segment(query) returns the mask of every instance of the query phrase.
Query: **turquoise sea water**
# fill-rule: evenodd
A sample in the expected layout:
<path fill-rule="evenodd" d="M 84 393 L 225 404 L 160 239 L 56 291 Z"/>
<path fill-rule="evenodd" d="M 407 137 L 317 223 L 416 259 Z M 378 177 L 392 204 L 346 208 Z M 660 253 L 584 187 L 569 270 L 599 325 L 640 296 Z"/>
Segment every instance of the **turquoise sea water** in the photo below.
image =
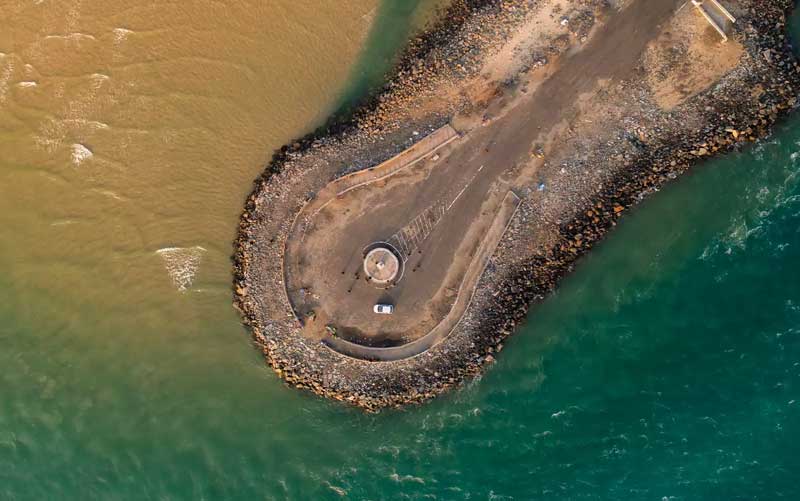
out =
<path fill-rule="evenodd" d="M 398 47 L 402 46 L 411 34 L 413 25 L 419 25 L 435 17 L 438 8 L 446 5 L 449 0 L 382 0 L 377 11 L 361 56 L 353 68 L 350 80 L 339 101 L 339 112 L 344 113 L 365 96 L 378 88 L 383 83 L 385 74 L 391 67 L 398 53 Z"/>
<path fill-rule="evenodd" d="M 709 162 L 645 202 L 565 281 L 558 292 L 533 310 L 527 324 L 509 343 L 496 364 L 480 379 L 425 406 L 373 416 L 284 387 L 252 350 L 225 294 L 178 296 L 173 302 L 134 304 L 124 311 L 111 309 L 98 298 L 91 302 L 22 286 L 13 262 L 0 265 L 0 500 L 87 499 L 120 500 L 528 499 L 741 500 L 800 499 L 800 246 L 800 116 L 788 120 L 771 139 L 744 152 Z M 225 284 L 199 284 L 224 291 Z"/>

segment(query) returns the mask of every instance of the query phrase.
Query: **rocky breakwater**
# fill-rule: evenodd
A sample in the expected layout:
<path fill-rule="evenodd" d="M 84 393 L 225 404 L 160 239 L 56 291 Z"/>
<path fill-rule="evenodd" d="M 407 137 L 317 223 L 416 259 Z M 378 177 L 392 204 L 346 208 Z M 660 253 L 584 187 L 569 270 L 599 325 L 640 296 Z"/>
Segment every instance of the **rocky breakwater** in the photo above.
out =
<path fill-rule="evenodd" d="M 647 85 L 648 64 L 645 58 L 635 74 L 594 94 L 573 117 L 603 113 L 607 120 L 602 130 L 584 130 L 578 125 L 551 135 L 545 147 L 534 147 L 532 156 L 543 157 L 530 178 L 516 186 L 524 201 L 478 285 L 477 292 L 457 329 L 426 353 L 401 361 L 373 362 L 346 357 L 303 335 L 285 292 L 283 259 L 287 236 L 302 205 L 333 178 L 380 163 L 458 114 L 479 113 L 498 99 L 512 100 L 527 79 L 570 49 L 588 40 L 596 13 L 610 10 L 606 2 L 574 1 L 565 10 L 554 1 L 457 1 L 435 26 L 412 42 L 384 89 L 345 120 L 334 120 L 324 129 L 282 148 L 268 165 L 245 204 L 234 249 L 234 302 L 271 368 L 290 385 L 370 410 L 426 401 L 482 371 L 503 347 L 503 342 L 525 318 L 531 305 L 545 297 L 583 254 L 608 233 L 628 208 L 707 157 L 735 149 L 766 136 L 777 119 L 795 107 L 800 83 L 800 70 L 786 39 L 786 14 L 792 6 L 791 0 L 742 1 L 731 37 L 745 49 L 734 69 L 671 109 L 656 105 L 653 88 Z M 514 73 L 496 81 L 486 79 L 487 69 L 504 44 L 547 8 L 556 25 L 565 25 L 566 33 L 550 32 L 524 51 L 515 51 Z M 616 117 L 601 107 L 610 104 L 620 111 Z M 570 18 L 580 20 L 579 28 L 568 27 Z M 547 185 L 543 191 L 528 186 Z M 476 102 L 475 96 L 492 96 Z"/>
<path fill-rule="evenodd" d="M 714 156 L 736 151 L 769 136 L 774 125 L 784 116 L 797 108 L 800 94 L 800 66 L 788 40 L 787 17 L 795 4 L 790 0 L 741 2 L 740 16 L 733 38 L 744 46 L 746 52 L 736 68 L 710 88 L 669 113 L 654 112 L 646 106 L 642 117 L 632 113 L 634 128 L 628 123 L 618 129 L 623 132 L 619 141 L 594 142 L 594 152 L 576 163 L 618 163 L 597 179 L 597 189 L 568 200 L 571 206 L 548 221 L 536 221 L 547 209 L 536 203 L 530 203 L 509 238 L 518 244 L 508 243 L 496 256 L 497 271 L 484 277 L 472 324 L 477 342 L 475 365 L 492 357 L 526 317 L 532 305 L 544 299 L 574 267 L 577 261 L 614 228 L 627 211 L 670 181 Z M 624 82 L 621 90 L 629 94 L 632 100 L 650 100 L 653 94 L 639 80 Z M 531 241 L 524 233 L 536 225 L 552 233 L 546 244 Z M 637 139 L 644 128 L 657 137 L 655 141 L 642 142 Z M 574 164 L 577 160 L 562 157 L 558 167 Z"/>

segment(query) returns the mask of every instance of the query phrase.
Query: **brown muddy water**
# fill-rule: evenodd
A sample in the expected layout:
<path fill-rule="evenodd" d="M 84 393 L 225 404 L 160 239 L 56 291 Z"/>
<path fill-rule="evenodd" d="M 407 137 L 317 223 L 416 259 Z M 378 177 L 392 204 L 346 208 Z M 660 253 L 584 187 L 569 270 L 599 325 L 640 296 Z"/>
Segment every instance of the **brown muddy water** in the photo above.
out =
<path fill-rule="evenodd" d="M 79 322 L 79 309 L 103 323 L 113 314 L 115 325 L 137 326 L 144 320 L 157 330 L 160 323 L 186 322 L 213 304 L 216 313 L 228 309 L 231 242 L 244 197 L 274 149 L 324 122 L 359 76 L 353 70 L 370 38 L 381 38 L 371 31 L 387 9 L 379 0 L 331 1 L 308 0 L 152 2 L 136 3 L 102 0 L 0 1 L 0 262 L 12 264 L 3 271 L 23 309 L 47 296 L 50 313 Z M 405 28 L 429 18 L 434 2 L 410 2 L 403 18 L 381 20 Z"/>

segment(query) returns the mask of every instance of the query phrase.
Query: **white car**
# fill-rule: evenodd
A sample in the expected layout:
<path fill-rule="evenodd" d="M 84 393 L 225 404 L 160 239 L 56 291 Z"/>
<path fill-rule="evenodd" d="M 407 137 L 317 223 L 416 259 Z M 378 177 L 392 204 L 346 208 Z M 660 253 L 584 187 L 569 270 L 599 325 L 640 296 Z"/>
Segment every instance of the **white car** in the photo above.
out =
<path fill-rule="evenodd" d="M 373 312 L 377 314 L 392 314 L 394 311 L 394 306 L 390 304 L 382 304 L 378 303 L 380 304 L 375 304 L 373 308 Z"/>

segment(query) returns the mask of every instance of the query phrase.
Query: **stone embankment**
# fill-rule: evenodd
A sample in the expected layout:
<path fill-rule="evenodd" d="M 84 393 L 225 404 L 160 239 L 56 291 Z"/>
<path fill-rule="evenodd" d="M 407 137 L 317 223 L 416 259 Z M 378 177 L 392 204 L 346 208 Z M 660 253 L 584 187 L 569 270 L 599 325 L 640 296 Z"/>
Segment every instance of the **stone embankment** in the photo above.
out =
<path fill-rule="evenodd" d="M 745 49 L 735 68 L 673 109 L 659 108 L 646 82 L 649 69 L 644 61 L 637 74 L 600 90 L 596 99 L 582 104 L 581 117 L 604 112 L 603 126 L 590 130 L 576 122 L 532 152 L 544 159 L 498 247 L 459 326 L 447 339 L 412 359 L 388 362 L 370 362 L 347 357 L 301 335 L 283 286 L 283 252 L 292 221 L 305 202 L 333 179 L 384 161 L 459 114 L 479 112 L 499 100 L 522 93 L 537 71 L 545 71 L 568 50 L 589 38 L 598 15 L 615 7 L 599 1 L 575 0 L 555 20 L 567 19 L 567 34 L 554 33 L 534 49 L 517 56 L 519 73 L 497 83 L 483 80 L 486 63 L 527 21 L 553 2 L 513 0 L 481 1 L 457 1 L 439 23 L 413 41 L 384 89 L 346 120 L 331 122 L 326 128 L 281 149 L 259 178 L 242 214 L 234 252 L 234 301 L 270 366 L 291 385 L 371 411 L 427 400 L 480 373 L 492 362 L 507 338 L 526 317 L 531 306 L 551 292 L 582 256 L 607 234 L 630 208 L 671 180 L 710 157 L 735 150 L 767 136 L 778 119 L 796 107 L 800 83 L 800 69 L 788 43 L 786 17 L 793 5 L 791 0 L 742 0 L 737 3 L 737 23 L 729 37 Z M 613 105 L 619 116 L 602 108 L 604 103 Z"/>

